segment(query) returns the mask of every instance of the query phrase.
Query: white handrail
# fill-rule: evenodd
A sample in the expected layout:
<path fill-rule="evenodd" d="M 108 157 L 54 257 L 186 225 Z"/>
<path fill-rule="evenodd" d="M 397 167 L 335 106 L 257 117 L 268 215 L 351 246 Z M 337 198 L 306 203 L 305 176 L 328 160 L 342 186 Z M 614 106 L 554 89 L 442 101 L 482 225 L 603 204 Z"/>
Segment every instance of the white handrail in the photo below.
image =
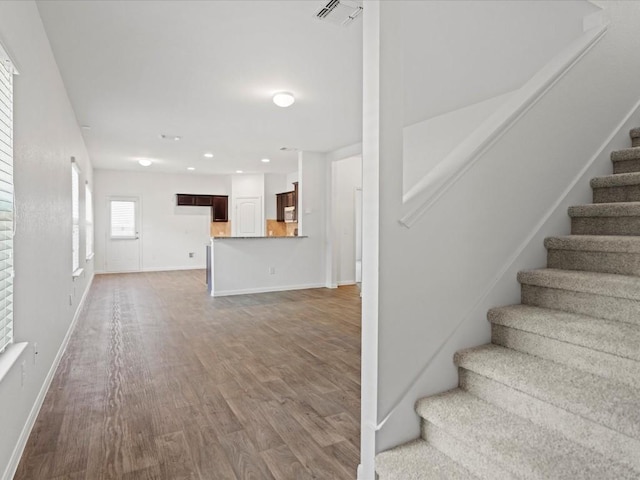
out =
<path fill-rule="evenodd" d="M 411 228 L 428 209 L 452 186 L 461 178 L 464 174 L 482 155 L 490 147 L 511 128 L 519 118 L 523 115 L 597 43 L 602 39 L 607 30 L 607 23 L 602 24 L 587 31 L 555 57 L 537 73 L 522 87 L 514 92 L 507 102 L 486 120 L 464 141 L 451 152 L 402 197 L 406 213 L 398 220 L 404 227 Z"/>

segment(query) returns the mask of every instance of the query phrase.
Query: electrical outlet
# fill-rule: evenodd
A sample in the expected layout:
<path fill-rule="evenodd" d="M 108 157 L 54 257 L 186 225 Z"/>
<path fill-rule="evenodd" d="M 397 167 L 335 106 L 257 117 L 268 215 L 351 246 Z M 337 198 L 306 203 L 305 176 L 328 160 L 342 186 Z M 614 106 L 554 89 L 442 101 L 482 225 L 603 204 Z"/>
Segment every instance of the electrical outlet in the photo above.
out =
<path fill-rule="evenodd" d="M 275 267 L 269 267 L 269 273 L 270 275 L 274 275 L 275 273 Z"/>

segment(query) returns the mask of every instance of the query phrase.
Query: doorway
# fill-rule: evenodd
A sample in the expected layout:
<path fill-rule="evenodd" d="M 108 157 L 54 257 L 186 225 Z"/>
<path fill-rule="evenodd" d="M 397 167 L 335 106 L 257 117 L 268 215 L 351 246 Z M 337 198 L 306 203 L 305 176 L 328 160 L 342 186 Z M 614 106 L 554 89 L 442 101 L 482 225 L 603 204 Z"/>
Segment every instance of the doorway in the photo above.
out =
<path fill-rule="evenodd" d="M 106 272 L 131 272 L 140 271 L 141 267 L 140 260 L 140 202 L 138 197 L 109 197 L 108 202 L 106 250 Z"/>

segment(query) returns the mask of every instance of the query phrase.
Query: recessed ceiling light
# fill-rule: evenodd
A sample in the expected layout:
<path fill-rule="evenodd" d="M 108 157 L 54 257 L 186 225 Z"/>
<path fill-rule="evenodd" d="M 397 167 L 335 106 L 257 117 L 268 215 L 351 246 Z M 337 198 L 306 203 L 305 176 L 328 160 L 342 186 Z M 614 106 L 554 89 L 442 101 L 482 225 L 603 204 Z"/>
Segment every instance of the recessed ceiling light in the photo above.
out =
<path fill-rule="evenodd" d="M 279 92 L 273 95 L 273 102 L 278 106 L 283 108 L 291 106 L 295 101 L 293 94 L 288 92 Z"/>
<path fill-rule="evenodd" d="M 161 134 L 160 133 L 159 137 L 164 140 L 177 141 L 181 140 L 182 137 L 177 135 Z"/>
<path fill-rule="evenodd" d="M 236 170 L 236 173 L 240 174 L 243 173 L 243 170 Z"/>
<path fill-rule="evenodd" d="M 187 167 L 187 170 L 192 171 L 196 170 L 195 169 L 195 167 Z"/>
<path fill-rule="evenodd" d="M 151 165 L 152 163 L 152 161 L 148 159 L 139 159 L 138 162 L 141 166 L 147 167 Z"/>
<path fill-rule="evenodd" d="M 208 153 L 204 153 L 204 157 L 208 158 L 212 158 L 214 157 L 213 153 L 207 152 Z"/>
<path fill-rule="evenodd" d="M 270 159 L 268 158 L 263 158 L 262 157 L 261 162 L 265 163 L 269 163 L 270 161 Z"/>

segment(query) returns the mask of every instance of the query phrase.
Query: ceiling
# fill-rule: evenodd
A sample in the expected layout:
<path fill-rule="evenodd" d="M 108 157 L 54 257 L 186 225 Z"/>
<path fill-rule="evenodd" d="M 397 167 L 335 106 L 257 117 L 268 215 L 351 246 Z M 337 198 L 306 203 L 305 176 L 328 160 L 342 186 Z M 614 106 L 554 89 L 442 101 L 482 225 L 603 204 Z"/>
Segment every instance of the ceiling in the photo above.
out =
<path fill-rule="evenodd" d="M 72 1 L 41 0 L 37 4 L 79 125 L 91 127 L 82 131 L 94 168 L 188 173 L 186 167 L 195 167 L 193 174 L 229 174 L 241 169 L 246 173 L 291 172 L 297 169 L 297 152 L 279 150 L 283 147 L 323 152 L 359 142 L 362 135 L 362 18 L 343 28 L 315 18 L 314 13 L 327 2 L 322 0 L 246 1 Z M 270 98 L 277 90 L 294 92 L 296 103 L 287 109 L 275 106 Z M 138 158 L 150 158 L 155 163 L 146 168 L 137 164 Z M 181 136 L 181 141 L 161 140 L 160 134 Z M 203 156 L 206 151 L 215 154 L 212 160 Z M 264 157 L 272 159 L 269 164 L 259 161 Z"/>

